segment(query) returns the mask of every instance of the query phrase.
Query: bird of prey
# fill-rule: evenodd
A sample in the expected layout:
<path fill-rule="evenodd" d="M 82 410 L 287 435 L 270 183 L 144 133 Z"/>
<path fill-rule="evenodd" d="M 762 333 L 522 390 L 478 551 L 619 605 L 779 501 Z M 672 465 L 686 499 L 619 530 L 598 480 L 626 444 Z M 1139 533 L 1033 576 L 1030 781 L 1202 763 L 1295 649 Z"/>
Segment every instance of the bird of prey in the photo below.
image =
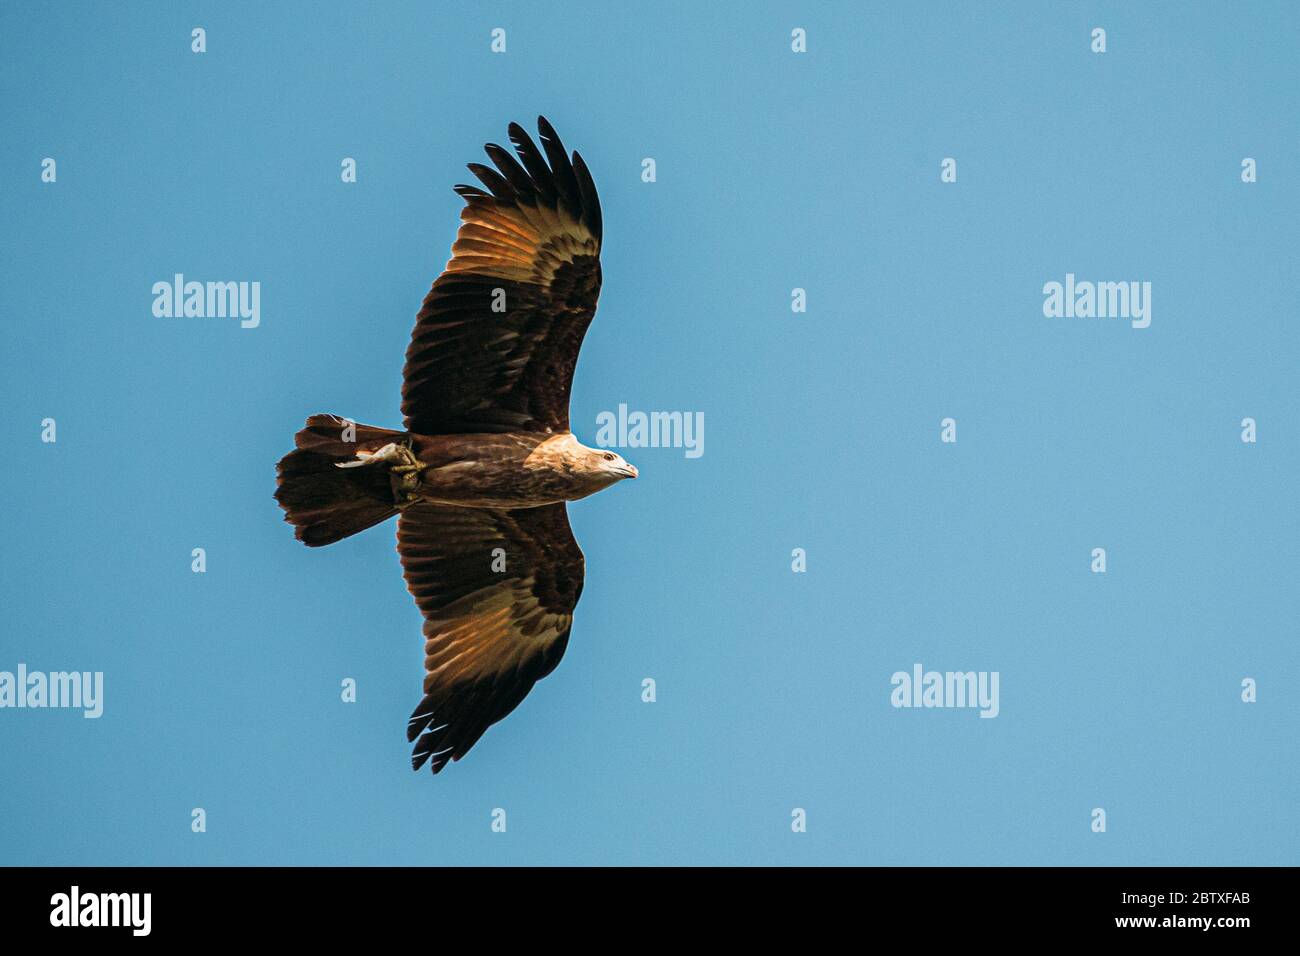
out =
<path fill-rule="evenodd" d="M 428 762 L 434 774 L 465 755 L 489 726 L 505 717 L 560 662 L 584 580 L 584 557 L 569 527 L 566 505 L 638 474 L 636 468 L 612 451 L 583 446 L 569 429 L 571 380 L 585 331 L 594 317 L 600 286 L 601 211 L 592 177 L 578 152 L 569 155 L 547 119 L 538 117 L 541 149 L 517 123 L 508 127 L 519 160 L 495 143 L 484 147 L 495 168 L 471 162 L 468 168 L 486 188 L 454 186 L 465 202 L 451 258 L 423 301 L 406 355 L 402 396 L 403 431 L 370 426 L 332 415 L 313 415 L 295 437 L 296 448 L 278 463 L 276 498 L 300 541 L 312 547 L 330 544 L 397 515 L 397 547 L 407 585 L 425 619 L 425 694 L 407 724 L 414 770 Z"/>

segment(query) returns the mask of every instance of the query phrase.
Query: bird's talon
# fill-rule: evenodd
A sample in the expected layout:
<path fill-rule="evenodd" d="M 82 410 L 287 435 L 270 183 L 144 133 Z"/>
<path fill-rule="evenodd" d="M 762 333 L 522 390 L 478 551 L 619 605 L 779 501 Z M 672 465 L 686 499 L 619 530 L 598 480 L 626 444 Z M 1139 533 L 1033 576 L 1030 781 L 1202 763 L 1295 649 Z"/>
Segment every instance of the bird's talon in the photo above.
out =
<path fill-rule="evenodd" d="M 420 473 L 426 468 L 413 451 L 412 442 L 409 440 L 390 451 L 391 457 L 401 463 L 390 466 L 389 471 L 392 481 L 395 507 L 401 510 L 420 500 L 416 493 L 420 484 Z"/>

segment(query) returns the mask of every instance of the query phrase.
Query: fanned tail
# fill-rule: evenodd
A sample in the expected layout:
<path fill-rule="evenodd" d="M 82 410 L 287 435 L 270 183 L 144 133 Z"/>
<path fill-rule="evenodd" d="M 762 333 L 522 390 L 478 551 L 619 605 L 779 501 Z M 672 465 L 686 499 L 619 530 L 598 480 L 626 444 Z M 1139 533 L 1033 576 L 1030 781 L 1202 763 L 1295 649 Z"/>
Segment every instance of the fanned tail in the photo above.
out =
<path fill-rule="evenodd" d="M 310 417 L 295 437 L 296 450 L 286 455 L 277 465 L 277 489 L 274 496 L 285 512 L 286 520 L 295 526 L 295 537 L 311 547 L 327 545 L 360 532 L 398 513 L 387 467 L 381 464 L 359 467 L 339 467 L 339 464 L 358 464 L 358 453 L 374 452 L 386 445 L 407 439 L 404 432 L 358 424 L 337 416 L 321 414 Z"/>

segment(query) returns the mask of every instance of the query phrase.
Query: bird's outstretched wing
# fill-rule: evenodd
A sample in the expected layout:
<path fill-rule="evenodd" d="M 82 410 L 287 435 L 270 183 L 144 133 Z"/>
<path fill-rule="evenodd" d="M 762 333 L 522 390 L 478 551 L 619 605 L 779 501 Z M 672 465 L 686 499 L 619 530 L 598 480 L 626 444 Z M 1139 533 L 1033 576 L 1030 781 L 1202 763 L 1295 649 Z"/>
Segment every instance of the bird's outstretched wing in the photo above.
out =
<path fill-rule="evenodd" d="M 417 504 L 403 511 L 398 521 L 398 548 L 407 584 L 425 618 L 425 695 L 408 724 L 408 739 L 415 742 L 411 761 L 416 770 L 428 760 L 434 773 L 469 750 L 489 726 L 511 713 L 536 682 L 555 669 L 567 645 L 574 609 L 584 584 L 584 557 L 571 532 L 564 503 L 509 511 Z"/>
<path fill-rule="evenodd" d="M 594 315 L 600 287 L 601 214 L 596 189 L 586 165 L 575 151 L 570 159 L 551 125 L 539 116 L 542 151 L 517 123 L 508 127 L 519 161 L 495 143 L 484 147 L 495 168 L 469 163 L 469 168 L 488 190 L 458 184 L 455 189 L 466 201 L 452 257 L 423 302 L 405 359 L 402 411 L 408 431 L 424 434 L 514 431 L 567 432 L 571 380 L 584 334 Z"/>

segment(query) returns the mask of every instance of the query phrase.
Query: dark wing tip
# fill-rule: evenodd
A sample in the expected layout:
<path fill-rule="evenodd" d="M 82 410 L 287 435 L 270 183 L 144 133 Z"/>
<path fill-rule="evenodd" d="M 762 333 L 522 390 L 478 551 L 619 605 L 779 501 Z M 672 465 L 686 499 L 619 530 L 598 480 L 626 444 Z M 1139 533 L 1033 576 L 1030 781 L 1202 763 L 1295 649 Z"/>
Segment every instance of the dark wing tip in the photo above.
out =
<path fill-rule="evenodd" d="M 603 223 L 599 199 L 593 179 L 587 166 L 579 153 L 575 150 L 572 155 L 572 165 L 582 203 L 582 220 L 599 243 L 602 238 Z"/>
<path fill-rule="evenodd" d="M 466 201 L 492 199 L 507 203 L 535 205 L 539 200 L 550 205 L 562 206 L 588 228 L 597 241 L 601 241 L 603 228 L 599 199 L 589 170 L 578 151 L 569 153 L 549 120 L 539 113 L 537 120 L 541 149 L 519 122 L 509 122 L 507 132 L 518 158 L 497 143 L 485 143 L 484 150 L 496 169 L 477 163 L 467 163 L 468 169 L 487 187 L 487 191 L 472 186 L 458 185 L 453 188 Z"/>
<path fill-rule="evenodd" d="M 517 123 L 511 122 L 508 127 L 509 137 L 524 168 L 528 174 L 538 195 L 551 205 L 556 201 L 559 190 L 554 172 L 547 164 L 536 144 L 525 130 Z"/>
<path fill-rule="evenodd" d="M 427 695 L 413 713 L 408 722 L 407 735 L 408 742 L 413 742 L 420 733 L 430 724 L 433 714 L 431 702 Z"/>
<path fill-rule="evenodd" d="M 414 711 L 408 722 L 407 733 L 408 742 L 414 743 L 411 759 L 412 771 L 419 771 L 426 762 L 430 763 L 431 772 L 436 775 L 452 757 L 454 749 L 451 740 L 451 729 L 448 723 L 435 724 L 435 702 L 432 694 L 426 694 Z"/>
<path fill-rule="evenodd" d="M 552 126 L 544 117 L 539 116 L 538 125 L 544 151 L 552 173 L 553 180 L 560 198 L 570 213 L 580 222 L 583 218 L 583 197 L 571 162 L 562 142 Z"/>
<path fill-rule="evenodd" d="M 514 199 L 516 191 L 510 184 L 508 180 L 496 170 L 478 163 L 468 163 L 467 167 L 487 188 L 493 196 L 504 201 L 510 201 Z"/>
<path fill-rule="evenodd" d="M 424 764 L 428 761 L 432 773 L 436 775 L 454 756 L 452 746 L 437 748 L 437 743 L 441 738 L 440 733 L 430 732 L 420 738 L 413 751 L 411 761 L 413 771 L 419 771 Z"/>
<path fill-rule="evenodd" d="M 468 201 L 476 199 L 485 199 L 490 198 L 490 194 L 477 187 L 463 184 L 458 184 L 453 186 L 453 190 L 464 199 Z"/>
<path fill-rule="evenodd" d="M 507 150 L 495 143 L 487 143 L 484 148 L 486 153 L 514 192 L 514 199 L 531 203 L 535 200 L 537 193 L 536 184 L 531 176 Z"/>
<path fill-rule="evenodd" d="M 534 205 L 540 200 L 548 204 L 561 204 L 589 229 L 599 243 L 603 228 L 599 199 L 589 170 L 578 151 L 568 152 L 549 120 L 540 113 L 536 119 L 541 142 L 541 149 L 518 122 L 509 122 L 507 131 L 518 158 L 497 143 L 485 143 L 484 149 L 495 169 L 474 162 L 466 165 L 488 190 L 459 184 L 452 188 L 466 201 L 490 199 L 510 203 Z"/>

